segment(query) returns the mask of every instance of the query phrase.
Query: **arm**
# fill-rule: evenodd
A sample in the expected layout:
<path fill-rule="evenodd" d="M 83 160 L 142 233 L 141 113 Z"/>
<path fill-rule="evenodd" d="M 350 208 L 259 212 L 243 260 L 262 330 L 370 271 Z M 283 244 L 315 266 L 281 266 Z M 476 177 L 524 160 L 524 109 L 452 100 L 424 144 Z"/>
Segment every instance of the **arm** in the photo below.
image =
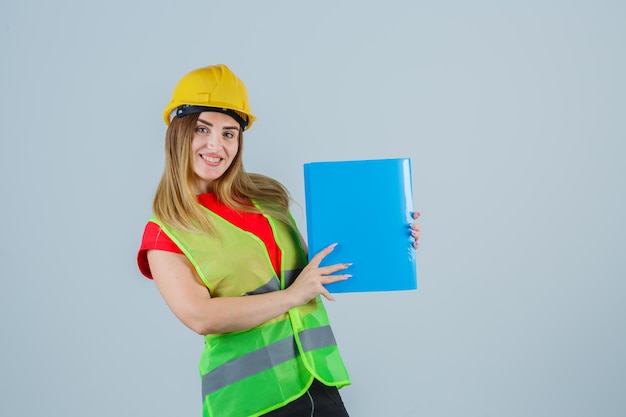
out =
<path fill-rule="evenodd" d="M 157 250 L 148 251 L 148 259 L 155 283 L 166 303 L 179 320 L 192 330 L 200 334 L 226 333 L 250 329 L 282 314 L 295 307 L 306 303 L 320 294 L 331 300 L 333 299 L 323 285 L 329 283 L 347 279 L 350 275 L 328 275 L 347 268 L 348 264 L 338 264 L 319 268 L 320 261 L 333 250 L 334 244 L 319 252 L 304 269 L 293 284 L 286 290 L 257 295 L 236 297 L 212 297 L 185 256 L 180 254 Z"/>

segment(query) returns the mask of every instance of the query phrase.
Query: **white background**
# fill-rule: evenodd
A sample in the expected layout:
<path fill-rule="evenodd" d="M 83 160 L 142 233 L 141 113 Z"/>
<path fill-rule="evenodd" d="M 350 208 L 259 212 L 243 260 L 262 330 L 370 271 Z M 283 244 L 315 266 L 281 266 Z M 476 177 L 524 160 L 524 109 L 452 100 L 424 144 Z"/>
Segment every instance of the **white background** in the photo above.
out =
<path fill-rule="evenodd" d="M 335 303 L 326 303 L 354 385 L 341 390 L 351 416 L 497 417 L 626 416 L 625 238 L 626 6 L 621 1 L 315 1 L 67 1 L 3 0 L 0 6 L 0 212 L 2 220 L 0 250 L 0 416 L 198 416 L 202 413 L 197 365 L 203 340 L 174 319 L 151 282 L 140 275 L 134 260 L 163 165 L 163 109 L 177 80 L 192 68 L 226 62 L 248 86 L 252 109 L 259 119 L 246 136 L 244 159 L 247 171 L 265 173 L 282 181 L 293 192 L 295 217 L 305 232 L 302 164 L 310 161 L 410 157 L 413 163 L 415 207 L 422 212 L 417 291 L 338 295 Z"/>

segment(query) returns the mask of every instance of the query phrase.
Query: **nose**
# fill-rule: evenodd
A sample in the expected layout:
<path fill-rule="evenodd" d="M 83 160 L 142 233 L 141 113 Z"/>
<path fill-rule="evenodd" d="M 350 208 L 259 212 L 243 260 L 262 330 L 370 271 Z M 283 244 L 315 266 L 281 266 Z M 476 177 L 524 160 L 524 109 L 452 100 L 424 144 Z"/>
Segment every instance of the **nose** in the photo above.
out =
<path fill-rule="evenodd" d="M 220 143 L 218 136 L 212 132 L 210 133 L 212 134 L 207 135 L 205 139 L 206 144 L 207 148 L 211 149 L 215 149 L 219 147 L 219 143 Z"/>

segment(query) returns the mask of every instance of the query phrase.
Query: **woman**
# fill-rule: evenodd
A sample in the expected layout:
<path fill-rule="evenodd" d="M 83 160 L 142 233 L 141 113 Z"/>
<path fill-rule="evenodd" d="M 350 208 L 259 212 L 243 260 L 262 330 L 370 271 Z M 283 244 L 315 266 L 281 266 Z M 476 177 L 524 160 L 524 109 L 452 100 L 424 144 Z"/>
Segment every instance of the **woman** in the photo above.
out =
<path fill-rule="evenodd" d="M 168 306 L 185 325 L 205 337 L 205 347 L 200 362 L 204 416 L 348 416 L 337 389 L 351 383 L 340 355 L 320 296 L 334 300 L 323 284 L 349 279 L 348 263 L 320 267 L 320 261 L 333 250 L 334 244 L 317 253 L 308 264 L 305 246 L 290 212 L 288 191 L 277 181 L 262 175 L 245 173 L 242 163 L 243 132 L 250 128 L 255 119 L 250 110 L 245 86 L 227 66 L 215 65 L 192 71 L 180 80 L 164 113 L 167 126 L 165 170 L 154 199 L 154 217 L 147 223 L 138 257 L 139 267 L 143 274 L 153 279 Z M 417 239 L 417 227 L 413 226 L 413 234 Z"/>

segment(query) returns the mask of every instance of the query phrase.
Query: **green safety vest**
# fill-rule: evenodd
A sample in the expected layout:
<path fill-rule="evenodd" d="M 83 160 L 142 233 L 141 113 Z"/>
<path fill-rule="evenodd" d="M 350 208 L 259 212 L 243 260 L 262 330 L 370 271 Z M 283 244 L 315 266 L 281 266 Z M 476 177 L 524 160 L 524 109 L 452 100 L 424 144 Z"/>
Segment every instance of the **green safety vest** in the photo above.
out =
<path fill-rule="evenodd" d="M 204 417 L 249 417 L 258 416 L 285 405 L 304 394 L 315 377 L 326 385 L 341 387 L 350 384 L 349 376 L 339 353 L 324 305 L 319 296 L 306 304 L 295 308 L 253 329 L 233 333 L 205 335 L 205 347 L 200 362 Z M 308 263 L 292 218 L 292 227 L 266 215 L 281 253 L 281 276 L 277 277 L 264 244 L 256 235 L 240 229 L 213 212 L 206 210 L 215 227 L 218 238 L 212 238 L 205 234 L 188 232 L 167 226 L 155 218 L 151 219 L 171 238 L 188 258 L 213 297 L 249 296 L 286 289 Z"/>

